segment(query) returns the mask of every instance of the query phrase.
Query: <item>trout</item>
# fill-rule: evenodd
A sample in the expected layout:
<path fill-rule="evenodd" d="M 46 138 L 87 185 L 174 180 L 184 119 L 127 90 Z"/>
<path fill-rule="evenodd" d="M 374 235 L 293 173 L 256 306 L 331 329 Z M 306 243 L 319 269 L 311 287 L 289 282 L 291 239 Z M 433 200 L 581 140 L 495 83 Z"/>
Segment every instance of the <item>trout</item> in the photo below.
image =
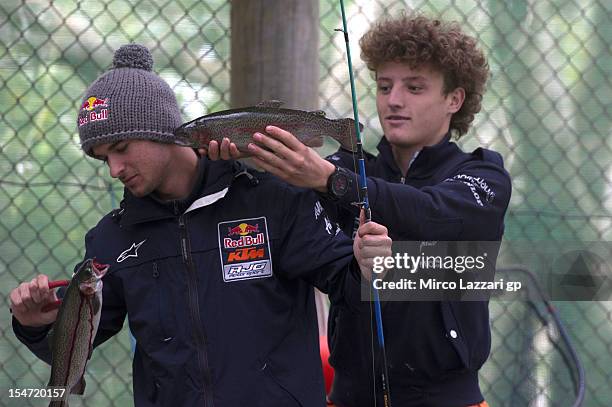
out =
<path fill-rule="evenodd" d="M 84 373 L 86 364 L 91 356 L 95 336 L 99 325 L 102 302 L 102 279 L 110 266 L 97 263 L 95 260 L 89 259 L 83 262 L 74 275 L 63 297 L 57 318 L 50 333 L 49 342 L 51 346 L 52 360 L 51 375 L 48 386 L 65 387 L 66 391 L 63 401 L 52 401 L 48 407 L 68 407 L 67 399 L 69 393 L 83 394 L 85 387 Z"/>
<path fill-rule="evenodd" d="M 235 144 L 244 157 L 251 156 L 246 146 L 252 142 L 252 135 L 256 132 L 264 133 L 266 126 L 272 125 L 290 132 L 305 145 L 312 147 L 319 147 L 323 145 L 324 136 L 328 136 L 338 141 L 342 147 L 350 151 L 355 151 L 355 131 L 354 120 L 349 118 L 337 119 L 328 119 L 323 111 L 308 111 L 280 108 L 282 101 L 265 101 L 255 106 L 221 111 L 200 117 L 182 125 L 176 129 L 174 133 L 177 138 L 177 143 L 194 148 L 207 147 L 210 141 L 214 140 L 220 143 L 226 137 Z M 359 123 L 360 129 L 364 126 Z"/>

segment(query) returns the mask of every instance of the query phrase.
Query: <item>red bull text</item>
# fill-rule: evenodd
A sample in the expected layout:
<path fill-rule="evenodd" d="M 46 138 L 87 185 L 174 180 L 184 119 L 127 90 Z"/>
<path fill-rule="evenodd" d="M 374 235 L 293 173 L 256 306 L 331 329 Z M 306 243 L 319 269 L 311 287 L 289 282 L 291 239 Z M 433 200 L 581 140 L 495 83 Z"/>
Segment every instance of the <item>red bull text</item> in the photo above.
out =
<path fill-rule="evenodd" d="M 87 113 L 83 116 L 78 118 L 78 123 L 79 127 L 92 122 L 104 120 L 108 119 L 108 109 L 106 108 L 100 110 L 96 112 L 92 110 L 98 107 L 108 107 L 108 99 L 100 99 L 96 97 L 90 97 L 81 105 L 81 111 L 86 111 Z"/>
<path fill-rule="evenodd" d="M 264 233 L 257 233 L 256 237 L 248 236 L 241 236 L 239 239 L 235 240 L 231 238 L 224 238 L 223 241 L 224 247 L 227 249 L 232 248 L 236 248 L 260 245 L 264 244 Z"/>

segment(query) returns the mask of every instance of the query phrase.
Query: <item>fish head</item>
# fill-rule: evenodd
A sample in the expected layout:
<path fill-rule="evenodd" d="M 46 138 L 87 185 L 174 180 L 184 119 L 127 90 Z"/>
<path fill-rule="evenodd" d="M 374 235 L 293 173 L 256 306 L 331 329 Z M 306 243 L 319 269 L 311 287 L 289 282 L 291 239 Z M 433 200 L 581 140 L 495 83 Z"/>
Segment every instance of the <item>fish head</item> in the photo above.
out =
<path fill-rule="evenodd" d="M 213 139 L 213 133 L 207 125 L 205 120 L 200 120 L 203 118 L 200 118 L 184 124 L 178 127 L 174 132 L 176 140 L 176 144 L 178 144 L 195 148 L 207 146 L 209 142 Z"/>
<path fill-rule="evenodd" d="M 83 295 L 88 296 L 94 295 L 94 294 L 102 289 L 102 279 L 109 269 L 109 265 L 99 263 L 94 259 L 86 259 L 81 265 L 72 279 L 76 279 L 80 290 Z"/>

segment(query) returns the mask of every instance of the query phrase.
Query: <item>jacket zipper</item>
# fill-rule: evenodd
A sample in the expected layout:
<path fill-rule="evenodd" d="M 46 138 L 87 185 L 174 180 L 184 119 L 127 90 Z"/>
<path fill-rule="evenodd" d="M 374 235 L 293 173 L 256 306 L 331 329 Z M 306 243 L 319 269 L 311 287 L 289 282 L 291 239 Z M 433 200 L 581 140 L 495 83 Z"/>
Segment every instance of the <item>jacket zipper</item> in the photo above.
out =
<path fill-rule="evenodd" d="M 207 407 L 213 407 L 212 389 L 212 385 L 206 347 L 206 336 L 203 327 L 199 305 L 197 287 L 197 278 L 191 255 L 190 245 L 184 217 L 184 215 L 179 215 L 179 225 L 182 257 L 186 267 L 187 273 L 187 278 L 188 296 L 190 312 L 196 344 L 196 349 L 199 365 L 203 378 L 205 405 Z"/>
<path fill-rule="evenodd" d="M 163 342 L 168 342 L 174 338 L 168 334 L 166 320 L 162 317 L 163 313 L 162 309 L 163 305 L 159 299 L 158 302 L 158 320 L 159 318 L 163 338 Z M 159 272 L 157 262 L 153 262 L 153 269 L 152 276 L 154 279 L 158 298 L 162 299 L 161 298 L 163 291 L 163 287 L 159 280 Z"/>

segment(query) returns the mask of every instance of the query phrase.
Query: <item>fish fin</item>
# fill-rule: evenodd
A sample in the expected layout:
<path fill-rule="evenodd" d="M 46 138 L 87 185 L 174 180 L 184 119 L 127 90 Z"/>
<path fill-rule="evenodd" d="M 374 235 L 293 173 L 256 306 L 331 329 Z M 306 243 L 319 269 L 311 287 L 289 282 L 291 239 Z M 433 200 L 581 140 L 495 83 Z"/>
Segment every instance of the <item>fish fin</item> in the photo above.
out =
<path fill-rule="evenodd" d="M 342 147 L 348 151 L 355 152 L 357 148 L 356 144 L 357 142 L 354 120 L 349 118 L 344 118 L 342 119 L 338 119 L 340 131 L 337 135 L 333 135 L 332 137 L 339 142 Z M 364 128 L 363 124 L 359 123 L 360 133 Z"/>
<path fill-rule="evenodd" d="M 321 135 L 317 135 L 319 136 L 315 136 L 307 140 L 304 144 L 310 147 L 319 147 L 323 146 L 324 142 L 324 137 Z"/>
<path fill-rule="evenodd" d="M 173 138 L 172 143 L 183 147 L 188 147 L 195 148 L 199 147 L 197 144 L 187 138 L 179 136 L 177 136 Z"/>
<path fill-rule="evenodd" d="M 92 299 L 91 297 L 91 302 L 92 312 L 93 314 L 97 314 L 99 311 L 102 305 L 102 304 L 99 297 L 96 295 L 94 295 Z"/>
<path fill-rule="evenodd" d="M 259 107 L 278 108 L 284 103 L 282 101 L 276 100 L 266 100 L 262 101 L 255 106 Z"/>
<path fill-rule="evenodd" d="M 313 111 L 309 112 L 309 113 L 317 116 L 326 117 L 326 112 L 322 110 L 315 110 L 317 111 Z"/>
<path fill-rule="evenodd" d="M 47 335 L 47 339 L 51 349 L 53 348 L 52 343 L 53 345 L 54 330 L 54 326 L 52 326 L 48 332 Z"/>
<path fill-rule="evenodd" d="M 83 395 L 85 390 L 86 385 L 85 378 L 82 376 L 80 380 L 73 386 L 71 390 L 71 394 Z"/>

